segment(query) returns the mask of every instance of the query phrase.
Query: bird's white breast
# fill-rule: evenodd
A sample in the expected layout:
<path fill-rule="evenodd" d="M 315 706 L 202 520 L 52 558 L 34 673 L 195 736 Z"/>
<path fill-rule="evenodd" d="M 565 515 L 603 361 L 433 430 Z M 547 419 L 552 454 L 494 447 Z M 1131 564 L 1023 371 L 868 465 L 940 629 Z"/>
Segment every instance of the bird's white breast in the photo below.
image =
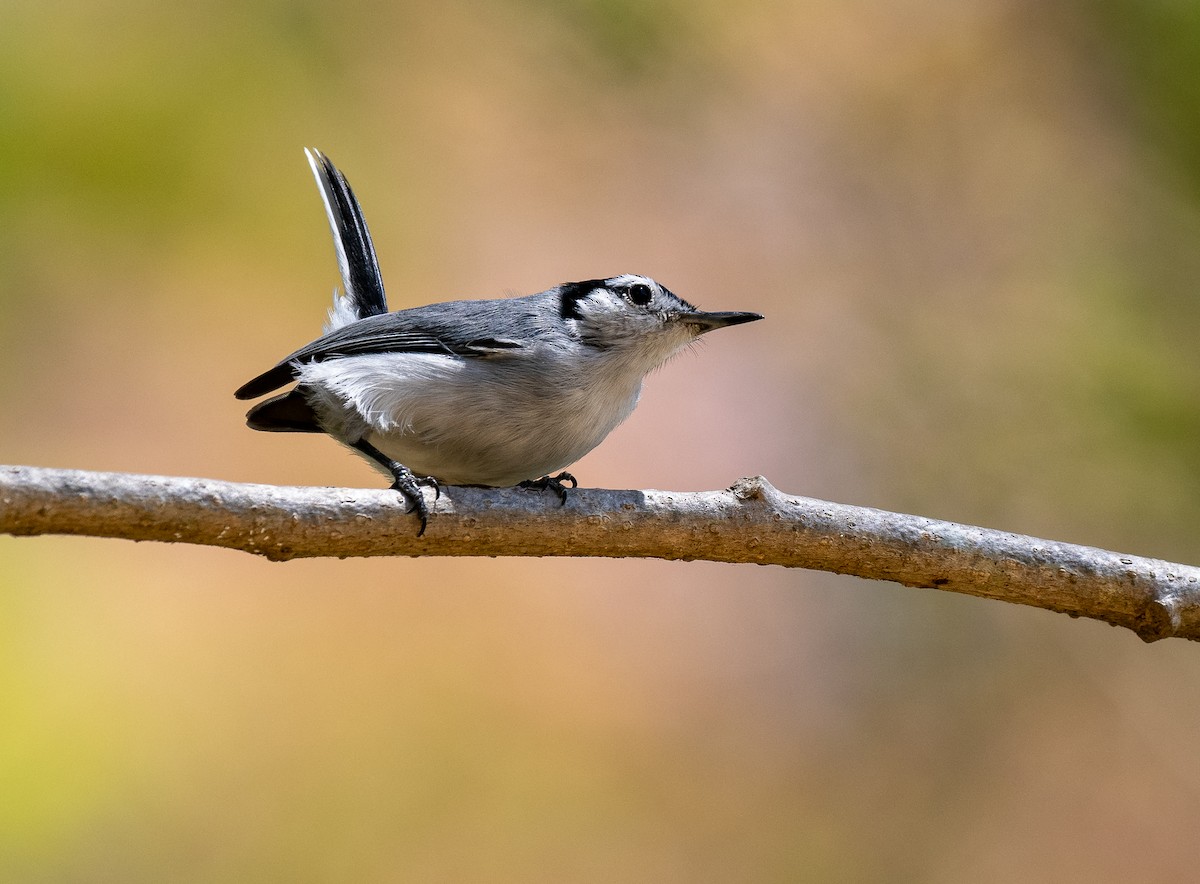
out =
<path fill-rule="evenodd" d="M 632 412 L 639 396 L 643 369 L 604 360 L 559 360 L 553 352 L 494 358 L 467 358 L 419 353 L 385 353 L 346 357 L 302 366 L 297 377 L 327 432 L 347 444 L 362 438 L 419 475 L 430 475 L 445 483 L 506 486 L 556 472 L 589 452 Z"/>

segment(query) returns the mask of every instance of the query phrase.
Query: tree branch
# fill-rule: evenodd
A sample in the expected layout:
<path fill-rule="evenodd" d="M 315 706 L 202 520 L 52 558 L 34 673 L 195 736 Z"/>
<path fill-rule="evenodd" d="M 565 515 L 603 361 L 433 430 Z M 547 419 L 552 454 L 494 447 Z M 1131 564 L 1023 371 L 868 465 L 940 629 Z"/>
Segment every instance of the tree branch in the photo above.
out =
<path fill-rule="evenodd" d="M 282 561 L 296 557 L 410 555 L 649 557 L 777 565 L 824 570 L 1030 605 L 1127 627 L 1147 641 L 1174 636 L 1200 641 L 1200 568 L 926 518 L 785 495 L 761 477 L 742 479 L 726 492 L 679 492 L 578 489 L 561 508 L 553 495 L 515 489 L 445 487 L 432 509 L 427 533 L 416 537 L 417 522 L 394 491 L 239 484 L 210 480 L 0 465 L 0 532 L 15 535 L 66 534 L 201 544 L 240 550 Z"/>

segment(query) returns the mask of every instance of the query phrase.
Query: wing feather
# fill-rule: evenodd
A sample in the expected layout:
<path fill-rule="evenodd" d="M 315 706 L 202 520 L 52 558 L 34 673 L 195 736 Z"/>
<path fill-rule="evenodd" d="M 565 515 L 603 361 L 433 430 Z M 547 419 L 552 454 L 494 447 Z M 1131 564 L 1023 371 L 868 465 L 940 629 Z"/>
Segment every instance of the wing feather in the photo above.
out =
<path fill-rule="evenodd" d="M 247 382 L 234 393 L 237 399 L 251 399 L 273 391 L 289 383 L 296 375 L 298 366 L 305 363 L 376 353 L 430 353 L 462 358 L 478 358 L 501 357 L 522 349 L 524 345 L 515 340 L 488 338 L 474 338 L 470 340 L 456 340 L 450 335 L 414 327 L 412 320 L 413 311 L 400 311 L 396 313 L 369 317 L 334 330 L 291 354 L 272 368 Z"/>

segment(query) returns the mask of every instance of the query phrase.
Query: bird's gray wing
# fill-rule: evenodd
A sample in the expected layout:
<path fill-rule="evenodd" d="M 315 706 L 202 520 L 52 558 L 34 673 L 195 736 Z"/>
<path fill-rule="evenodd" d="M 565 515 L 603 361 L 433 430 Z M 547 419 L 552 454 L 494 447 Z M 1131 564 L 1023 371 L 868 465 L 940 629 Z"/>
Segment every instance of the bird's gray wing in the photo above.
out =
<path fill-rule="evenodd" d="M 524 344 L 515 340 L 486 335 L 483 328 L 451 328 L 434 314 L 428 316 L 429 323 L 422 323 L 419 318 L 422 308 L 369 317 L 336 329 L 289 355 L 272 368 L 249 381 L 234 393 L 239 400 L 255 398 L 284 386 L 294 378 L 300 364 L 352 356 L 381 353 L 427 353 L 466 358 L 486 358 L 511 353 L 522 348 Z"/>

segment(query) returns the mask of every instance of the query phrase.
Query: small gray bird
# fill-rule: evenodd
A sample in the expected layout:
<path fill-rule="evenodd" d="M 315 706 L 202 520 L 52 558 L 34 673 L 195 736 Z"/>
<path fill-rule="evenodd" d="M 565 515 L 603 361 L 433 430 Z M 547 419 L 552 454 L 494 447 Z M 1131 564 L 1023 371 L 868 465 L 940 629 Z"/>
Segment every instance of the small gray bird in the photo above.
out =
<path fill-rule="evenodd" d="M 249 428 L 279 432 L 324 432 L 359 453 L 393 478 L 392 488 L 404 496 L 420 519 L 419 537 L 425 530 L 429 511 L 420 487 L 448 484 L 550 488 L 566 501 L 566 482 L 576 485 L 573 475 L 560 471 L 597 446 L 636 407 L 644 376 L 706 332 L 763 318 L 755 312 L 702 312 L 648 277 L 628 275 L 569 283 L 526 297 L 439 303 L 389 313 L 375 251 L 359 205 L 345 177 L 320 151 L 305 149 L 320 189 L 333 235 L 344 291 L 335 297 L 323 335 L 240 387 L 237 399 L 254 399 L 296 381 L 295 388 L 254 405 L 246 415 Z"/>

